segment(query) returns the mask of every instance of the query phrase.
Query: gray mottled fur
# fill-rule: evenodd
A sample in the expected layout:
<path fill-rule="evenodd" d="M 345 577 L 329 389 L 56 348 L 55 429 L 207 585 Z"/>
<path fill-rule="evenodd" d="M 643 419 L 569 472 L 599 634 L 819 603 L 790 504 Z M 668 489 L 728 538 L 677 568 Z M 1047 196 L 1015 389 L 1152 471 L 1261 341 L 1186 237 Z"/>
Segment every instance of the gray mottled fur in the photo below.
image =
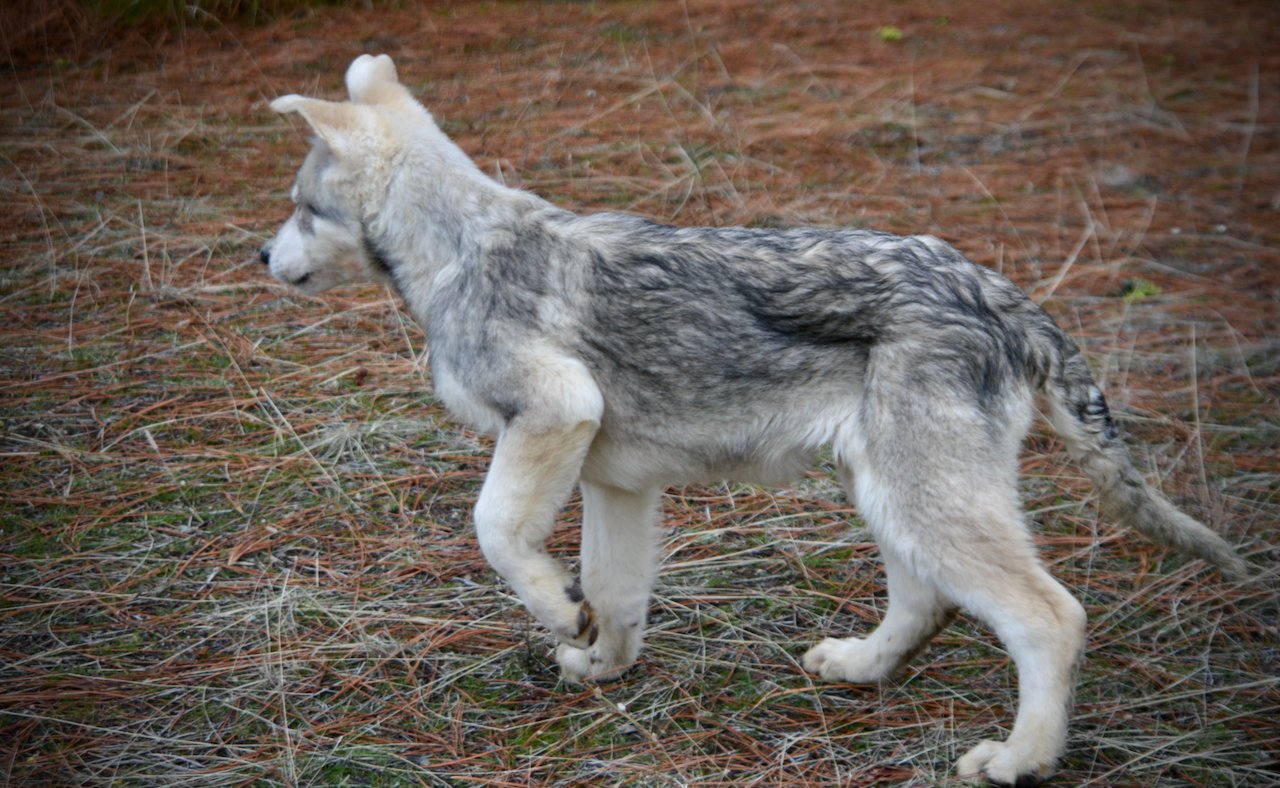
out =
<path fill-rule="evenodd" d="M 571 682 L 616 676 L 637 659 L 656 565 L 653 521 L 663 485 L 730 478 L 765 481 L 791 478 L 825 446 L 884 554 L 891 597 L 885 621 L 866 638 L 827 638 L 804 654 L 804 668 L 829 680 L 878 681 L 899 670 L 961 607 L 991 625 L 1017 662 L 1023 692 L 1010 739 L 978 743 L 956 765 L 962 775 L 1024 786 L 1048 775 L 1064 746 L 1073 672 L 1085 639 L 1083 609 L 1041 566 L 1031 546 L 1017 496 L 1018 453 L 1038 391 L 1071 453 L 1100 488 L 1103 512 L 1159 541 L 1209 561 L 1230 577 L 1244 577 L 1246 565 L 1217 534 L 1178 511 L 1136 473 L 1083 357 L 1050 317 L 1012 284 L 932 236 L 904 237 L 862 230 L 676 228 L 621 214 L 577 215 L 486 178 L 399 83 L 389 58 L 361 56 L 347 72 L 347 104 L 287 96 L 272 103 L 277 111 L 301 114 L 320 138 L 298 176 L 294 215 L 262 254 L 276 278 L 313 293 L 347 281 L 372 280 L 392 285 L 427 332 L 436 394 L 458 418 L 497 437 L 494 459 L 476 507 L 476 533 L 487 558 L 561 643 L 556 657 Z M 542 547 L 562 503 L 576 484 L 584 498 L 582 579 L 572 581 Z"/>

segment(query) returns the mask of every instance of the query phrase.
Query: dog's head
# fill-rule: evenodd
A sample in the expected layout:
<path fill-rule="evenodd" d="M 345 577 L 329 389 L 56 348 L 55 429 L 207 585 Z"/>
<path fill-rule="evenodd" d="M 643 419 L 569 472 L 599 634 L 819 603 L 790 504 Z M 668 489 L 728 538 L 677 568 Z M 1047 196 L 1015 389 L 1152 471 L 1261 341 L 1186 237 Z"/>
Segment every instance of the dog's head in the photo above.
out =
<path fill-rule="evenodd" d="M 341 284 L 360 281 L 377 281 L 385 275 L 365 242 L 368 219 L 377 212 L 380 196 L 385 193 L 393 160 L 399 148 L 396 127 L 402 115 L 425 112 L 398 81 L 395 68 L 389 56 L 361 55 L 351 64 L 345 76 L 350 102 L 332 102 L 295 95 L 282 96 L 270 104 L 275 113 L 298 113 L 316 134 L 312 149 L 300 170 L 291 194 L 296 209 L 274 238 L 261 251 L 260 258 L 275 278 L 309 293 L 317 293 Z"/>

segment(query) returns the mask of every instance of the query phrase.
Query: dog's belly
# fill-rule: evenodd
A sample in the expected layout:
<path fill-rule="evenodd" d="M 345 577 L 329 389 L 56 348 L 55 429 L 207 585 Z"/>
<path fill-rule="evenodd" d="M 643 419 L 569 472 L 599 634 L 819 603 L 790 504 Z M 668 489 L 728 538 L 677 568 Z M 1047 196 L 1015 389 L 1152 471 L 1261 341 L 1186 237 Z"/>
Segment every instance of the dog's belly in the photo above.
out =
<path fill-rule="evenodd" d="M 697 429 L 679 435 L 619 436 L 605 428 L 597 436 L 585 460 L 581 474 L 583 479 L 589 482 L 637 491 L 658 486 L 709 483 L 729 480 L 765 484 L 780 484 L 795 479 L 814 463 L 815 447 L 796 442 L 794 435 L 785 440 L 765 440 L 766 436 L 742 436 L 697 440 Z"/>
<path fill-rule="evenodd" d="M 786 389 L 767 388 L 750 397 L 695 400 L 682 409 L 639 406 L 606 392 L 604 418 L 583 465 L 582 477 L 588 481 L 636 491 L 658 486 L 736 481 L 778 485 L 795 479 L 814 464 L 818 451 L 829 445 L 838 455 L 861 444 L 858 415 L 860 391 L 844 379 Z"/>

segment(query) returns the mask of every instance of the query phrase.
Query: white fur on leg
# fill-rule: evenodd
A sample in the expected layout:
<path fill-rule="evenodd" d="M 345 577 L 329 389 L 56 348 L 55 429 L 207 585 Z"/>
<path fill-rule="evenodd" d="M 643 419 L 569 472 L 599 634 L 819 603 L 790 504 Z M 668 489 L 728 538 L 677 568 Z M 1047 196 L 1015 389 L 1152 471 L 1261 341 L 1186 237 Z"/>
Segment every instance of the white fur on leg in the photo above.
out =
<path fill-rule="evenodd" d="M 953 607 L 931 586 L 923 582 L 889 549 L 883 549 L 889 594 L 888 611 L 882 624 L 867 638 L 827 639 L 810 649 L 801 661 L 805 669 L 826 679 L 856 683 L 875 683 L 891 677 L 907 664 L 951 618 Z"/>
<path fill-rule="evenodd" d="M 582 589 L 591 602 L 598 629 L 597 641 L 586 648 L 563 645 L 555 653 L 564 677 L 568 682 L 603 681 L 617 677 L 636 661 L 642 644 L 650 592 L 656 575 L 657 554 L 654 521 L 661 489 L 655 488 L 634 492 L 585 482 L 581 485 L 583 500 Z"/>
<path fill-rule="evenodd" d="M 876 683 L 890 677 L 897 663 L 890 664 L 869 640 L 854 638 L 841 639 L 827 638 L 807 651 L 802 660 L 802 666 L 808 672 L 819 676 L 825 680 L 867 684 Z"/>
<path fill-rule="evenodd" d="M 1004 588 L 986 589 L 969 604 L 974 613 L 988 621 L 1006 646 L 1016 665 L 1019 681 L 1019 706 L 1012 733 L 1006 742 L 983 741 L 960 758 L 955 769 L 963 779 L 982 779 L 1014 786 L 1036 785 L 1050 775 L 1065 748 L 1068 718 L 1076 662 L 1084 644 L 1085 615 L 1082 606 L 1038 565 L 1030 565 L 1012 577 L 1021 577 Z"/>
<path fill-rule="evenodd" d="M 587 420 L 569 428 L 531 430 L 511 428 L 500 437 L 474 513 L 478 540 L 488 562 L 512 587 L 531 613 L 563 642 L 583 647 L 593 644 L 598 634 L 592 607 L 556 561 L 547 554 L 544 543 L 554 529 L 555 515 L 572 489 L 584 455 L 598 424 Z"/>
<path fill-rule="evenodd" d="M 1048 778 L 1053 773 L 1057 756 L 1049 757 L 1026 752 L 1021 748 L 1009 742 L 984 740 L 959 759 L 955 768 L 958 777 L 963 780 L 980 783 L 992 783 L 1020 787 L 1035 785 Z"/>

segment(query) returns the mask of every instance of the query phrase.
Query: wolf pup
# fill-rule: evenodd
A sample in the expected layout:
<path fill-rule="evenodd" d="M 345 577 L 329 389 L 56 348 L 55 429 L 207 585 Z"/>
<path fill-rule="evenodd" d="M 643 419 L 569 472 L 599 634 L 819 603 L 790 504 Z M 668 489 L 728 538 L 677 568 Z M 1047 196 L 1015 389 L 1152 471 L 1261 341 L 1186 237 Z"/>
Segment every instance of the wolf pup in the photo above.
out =
<path fill-rule="evenodd" d="M 559 641 L 556 658 L 568 682 L 614 678 L 638 659 L 656 565 L 656 514 L 664 485 L 725 480 L 780 481 L 798 474 L 824 445 L 832 451 L 840 478 L 878 543 L 887 571 L 889 606 L 884 622 L 867 638 L 826 638 L 803 655 L 804 669 L 831 681 L 877 682 L 900 670 L 962 608 L 991 626 L 1017 664 L 1021 697 L 1008 741 L 982 741 L 957 761 L 959 775 L 996 784 L 1031 785 L 1049 776 L 1064 747 L 1074 671 L 1085 639 L 1084 609 L 1042 566 L 1030 541 L 1017 493 L 1018 454 L 1039 392 L 1070 453 L 1100 489 L 1102 512 L 1161 543 L 1206 560 L 1232 579 L 1246 576 L 1246 564 L 1217 534 L 1176 509 L 1137 474 L 1081 353 L 1046 313 L 1008 281 L 931 236 L 901 237 L 866 230 L 677 228 L 613 213 L 579 216 L 491 180 L 442 132 L 404 86 L 388 56 L 362 56 L 346 72 L 349 103 L 283 95 L 270 108 L 301 115 L 317 136 L 291 191 L 296 210 L 260 255 L 274 277 L 310 294 L 356 280 L 392 286 L 429 337 L 431 371 L 437 396 L 458 419 L 496 437 L 496 450 L 474 512 L 478 541 L 488 561 Z M 576 484 L 583 498 L 581 582 L 573 581 L 545 549 L 556 515 Z"/>

